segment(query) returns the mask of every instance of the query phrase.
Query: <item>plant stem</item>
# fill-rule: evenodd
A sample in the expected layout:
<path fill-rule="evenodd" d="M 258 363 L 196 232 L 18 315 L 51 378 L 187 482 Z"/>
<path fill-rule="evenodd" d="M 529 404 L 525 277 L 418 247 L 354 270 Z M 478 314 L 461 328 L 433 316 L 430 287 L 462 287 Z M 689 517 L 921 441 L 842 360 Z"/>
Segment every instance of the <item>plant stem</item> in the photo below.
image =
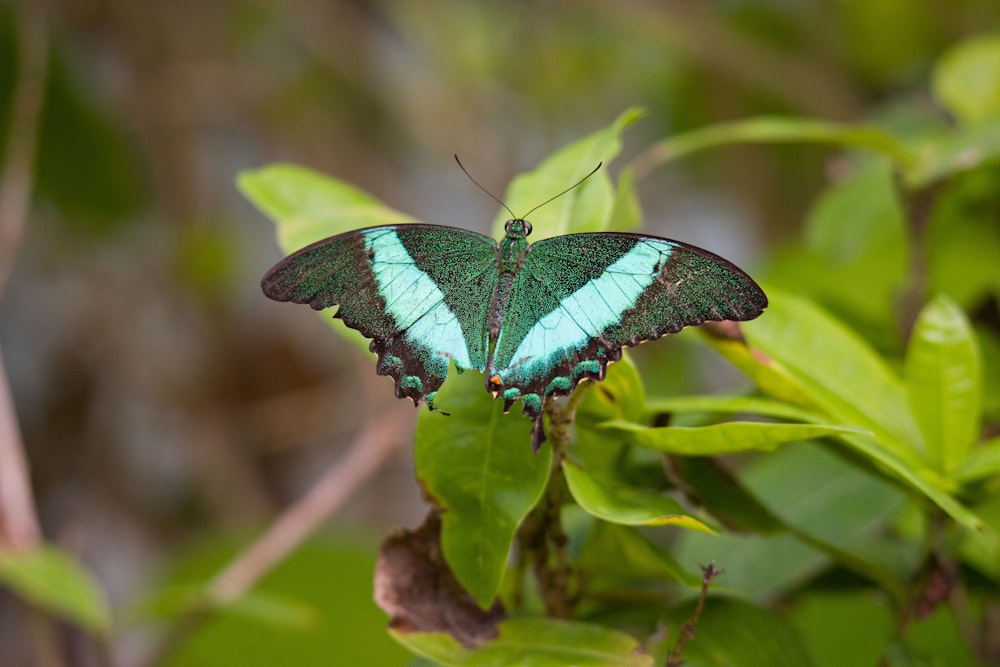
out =
<path fill-rule="evenodd" d="M 14 90 L 2 173 L 0 177 L 0 297 L 4 292 L 26 226 L 33 182 L 35 150 L 43 105 L 47 70 L 48 34 L 44 2 L 27 0 L 19 4 L 17 15 L 18 68 L 16 86 Z M 28 549 L 39 543 L 40 535 L 20 430 L 3 362 L 0 356 L 0 548 Z"/>
<path fill-rule="evenodd" d="M 706 600 L 711 581 L 724 571 L 715 567 L 713 562 L 706 566 L 701 566 L 703 575 L 701 592 L 694 611 L 681 627 L 677 642 L 668 657 L 665 667 L 681 667 L 683 651 L 687 644 L 695 636 L 695 629 Z"/>
<path fill-rule="evenodd" d="M 562 466 L 565 450 L 572 438 L 572 427 L 578 407 L 592 382 L 586 381 L 577 387 L 564 406 L 560 406 L 551 401 L 547 402 L 546 407 L 550 420 L 550 440 L 553 451 L 549 478 L 543 505 L 525 522 L 521 547 L 531 552 L 533 568 L 547 615 L 553 618 L 570 618 L 575 601 L 569 589 L 573 571 L 566 552 L 568 540 L 561 521 L 564 481 Z"/>

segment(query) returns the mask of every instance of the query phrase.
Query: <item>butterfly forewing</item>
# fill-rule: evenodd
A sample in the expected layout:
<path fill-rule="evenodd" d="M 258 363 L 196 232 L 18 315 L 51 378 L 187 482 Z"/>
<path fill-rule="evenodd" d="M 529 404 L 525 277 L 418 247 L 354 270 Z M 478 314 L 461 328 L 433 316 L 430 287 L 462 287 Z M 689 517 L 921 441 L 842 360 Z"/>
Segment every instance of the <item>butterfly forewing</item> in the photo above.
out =
<path fill-rule="evenodd" d="M 516 387 L 520 393 L 546 395 L 567 393 L 582 377 L 603 378 L 607 363 L 621 357 L 621 348 L 711 320 L 745 320 L 758 316 L 767 302 L 763 292 L 746 274 L 727 261 L 701 249 L 665 239 L 634 234 L 594 233 L 549 238 L 530 245 L 510 296 L 491 368 L 507 388 Z"/>
<path fill-rule="evenodd" d="M 487 314 L 497 278 L 496 263 L 497 244 L 493 239 L 470 231 L 433 225 L 414 224 L 376 227 L 346 233 L 313 244 L 284 259 L 264 276 L 261 286 L 267 296 L 280 301 L 308 303 L 317 310 L 339 304 L 336 316 L 371 339 L 371 350 L 378 355 L 378 373 L 392 376 L 396 381 L 396 394 L 419 401 L 435 393 L 446 377 L 450 359 L 460 368 L 485 369 L 488 346 Z"/>

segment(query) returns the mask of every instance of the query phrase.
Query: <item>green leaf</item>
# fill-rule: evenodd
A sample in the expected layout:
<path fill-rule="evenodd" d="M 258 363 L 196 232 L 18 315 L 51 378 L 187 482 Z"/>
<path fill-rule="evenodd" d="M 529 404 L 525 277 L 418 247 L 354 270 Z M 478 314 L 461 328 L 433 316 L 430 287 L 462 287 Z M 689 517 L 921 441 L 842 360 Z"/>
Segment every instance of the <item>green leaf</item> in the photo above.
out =
<path fill-rule="evenodd" d="M 106 635 L 111 629 L 111 615 L 106 598 L 93 576 L 75 560 L 62 551 L 48 546 L 41 546 L 30 550 L 20 551 L 0 551 L 0 582 L 25 599 L 43 610 L 62 617 L 92 633 Z"/>
<path fill-rule="evenodd" d="M 677 561 L 692 568 L 712 562 L 724 571 L 724 576 L 714 582 L 713 588 L 735 592 L 754 599 L 769 599 L 801 586 L 829 565 L 830 559 L 826 554 L 786 533 L 772 537 L 739 533 L 724 533 L 713 535 L 692 531 L 682 531 L 671 551 Z"/>
<path fill-rule="evenodd" d="M 318 240 L 356 229 L 379 225 L 411 223 L 417 220 L 386 206 L 367 193 L 345 182 L 303 167 L 289 164 L 277 164 L 241 172 L 236 183 L 242 193 L 276 224 L 280 247 L 287 254 Z"/>
<path fill-rule="evenodd" d="M 802 406 L 811 410 L 818 408 L 802 388 L 800 382 L 785 368 L 775 360 L 754 352 L 747 344 L 745 340 L 718 336 L 705 326 L 697 329 L 704 340 L 708 342 L 715 350 L 749 378 L 764 393 L 778 400 L 796 406 Z"/>
<path fill-rule="evenodd" d="M 964 483 L 976 481 L 1000 474 L 1000 437 L 996 437 L 980 445 L 972 450 L 958 471 L 957 478 Z"/>
<path fill-rule="evenodd" d="M 766 417 L 811 423 L 824 423 L 824 417 L 820 414 L 806 410 L 790 404 L 759 397 L 712 395 L 703 395 L 699 396 L 681 396 L 657 398 L 647 401 L 646 407 L 648 414 L 696 412 L 717 413 L 748 413 Z"/>
<path fill-rule="evenodd" d="M 650 541 L 636 528 L 598 520 L 589 533 L 577 566 L 586 575 L 587 593 L 601 597 L 600 590 L 623 587 L 637 580 L 651 580 L 681 583 L 693 589 L 700 588 L 701 578 L 686 572 L 670 553 Z"/>
<path fill-rule="evenodd" d="M 614 421 L 601 424 L 601 428 L 612 432 L 632 445 L 680 455 L 697 456 L 710 456 L 758 450 L 771 451 L 783 444 L 816 438 L 846 434 L 863 434 L 864 430 L 847 426 L 812 424 L 790 424 L 751 422 L 727 422 L 701 427 L 649 427 L 622 421 Z"/>
<path fill-rule="evenodd" d="M 930 615 L 914 620 L 907 624 L 903 632 L 908 660 L 904 665 L 945 665 L 949 667 L 984 667 L 983 663 L 976 658 L 968 640 L 963 634 L 963 613 L 950 604 L 942 604 L 936 606 Z M 893 661 L 892 665 L 900 664 Z"/>
<path fill-rule="evenodd" d="M 535 211 L 530 215 L 534 230 L 532 240 L 578 232 L 604 231 L 610 228 L 614 219 L 620 225 L 625 215 L 622 208 L 627 202 L 619 202 L 614 194 L 607 168 L 608 164 L 620 151 L 623 131 L 646 113 L 642 109 L 630 108 L 624 112 L 609 126 L 577 141 L 552 154 L 534 170 L 520 175 L 513 179 L 504 198 L 505 203 L 517 215 L 526 215 L 528 211 L 577 183 L 601 162 L 602 167 L 582 184 Z M 498 237 L 503 235 L 503 226 L 509 216 L 506 211 L 501 211 L 496 218 L 494 229 Z"/>
<path fill-rule="evenodd" d="M 764 316 L 742 326 L 751 346 L 768 356 L 766 363 L 778 363 L 810 402 L 839 423 L 859 426 L 875 433 L 878 442 L 903 460 L 918 466 L 920 461 L 918 454 L 923 448 L 919 431 L 909 407 L 903 383 L 866 342 L 840 322 L 806 300 L 773 289 L 769 291 L 770 304 Z"/>
<path fill-rule="evenodd" d="M 576 437 L 568 451 L 562 467 L 570 492 L 586 512 L 603 520 L 626 525 L 659 525 L 670 524 L 711 531 L 705 524 L 688 513 L 674 500 L 665 496 L 658 490 L 644 488 L 631 478 L 623 457 L 629 452 L 622 441 L 597 428 L 598 424 L 609 419 L 640 419 L 644 412 L 644 390 L 637 370 L 626 355 L 622 361 L 609 366 L 605 380 L 589 388 L 578 409 L 575 427 Z"/>
<path fill-rule="evenodd" d="M 966 459 L 969 451 L 978 438 L 981 395 L 980 386 L 980 361 L 973 331 L 962 309 L 946 296 L 938 296 L 921 311 L 910 338 L 905 365 L 905 376 L 910 404 L 922 432 L 929 459 L 938 471 L 950 477 Z"/>
<path fill-rule="evenodd" d="M 727 528 L 757 533 L 763 535 L 775 535 L 785 532 L 785 526 L 754 494 L 747 490 L 740 480 L 718 459 L 710 457 L 672 457 L 671 464 L 679 478 L 683 480 L 687 495 L 692 496 L 714 516 L 724 522 Z"/>
<path fill-rule="evenodd" d="M 842 593 L 811 592 L 799 598 L 790 614 L 790 619 L 802 636 L 817 667 L 842 667 L 846 665 L 877 665 L 893 633 L 894 622 L 891 611 L 881 599 L 867 591 Z"/>
<path fill-rule="evenodd" d="M 968 531 L 962 536 L 962 540 L 957 551 L 963 562 L 969 565 L 983 575 L 992 579 L 994 583 L 1000 583 L 1000 494 L 993 493 L 987 495 L 975 508 L 976 513 L 989 526 L 991 530 L 978 532 Z"/>
<path fill-rule="evenodd" d="M 904 172 L 904 182 L 912 189 L 925 188 L 960 173 L 967 172 L 995 162 L 1000 158 L 1000 115 L 976 124 L 945 133 L 921 145 L 919 161 L 911 168 Z"/>
<path fill-rule="evenodd" d="M 877 128 L 833 123 L 808 119 L 784 117 L 759 117 L 731 123 L 713 125 L 664 140 L 655 144 L 646 151 L 637 162 L 636 168 L 643 171 L 708 148 L 741 143 L 827 143 L 862 148 L 885 155 L 900 165 L 910 165 L 915 161 L 914 156 L 905 146 L 890 135 Z"/>
<path fill-rule="evenodd" d="M 684 667 L 738 667 L 747 666 L 788 667 L 811 667 L 813 663 L 800 636 L 782 615 L 736 599 L 710 598 L 705 605 L 699 618 L 695 637 L 687 644 L 683 653 Z M 670 611 L 668 618 L 668 636 L 672 640 L 678 636 L 680 626 L 692 612 L 692 605 L 688 604 Z M 716 582 L 724 585 L 725 571 Z"/>
<path fill-rule="evenodd" d="M 939 101 L 964 123 L 974 123 L 1000 113 L 1000 38 L 996 34 L 966 40 L 951 49 L 938 61 L 932 75 L 932 90 Z"/>
<path fill-rule="evenodd" d="M 579 407 L 577 417 L 578 423 L 591 424 L 610 419 L 640 420 L 645 411 L 645 390 L 640 375 L 629 354 L 625 351 L 621 360 L 609 365 L 604 381 L 591 384 Z"/>
<path fill-rule="evenodd" d="M 972 312 L 988 299 L 1000 297 L 1000 270 L 1000 225 L 996 225 L 997 213 L 1000 208 L 1000 169 L 983 169 L 963 175 L 942 188 L 932 210 L 924 243 L 928 271 L 927 294 L 945 293 L 968 311 Z"/>
<path fill-rule="evenodd" d="M 852 464 L 818 444 L 804 443 L 799 447 L 784 449 L 777 454 L 757 460 L 744 476 L 744 482 L 750 492 L 774 514 L 801 541 L 827 554 L 832 560 L 877 584 L 902 604 L 906 595 L 905 582 L 916 564 L 917 552 L 908 545 L 882 537 L 882 531 L 906 504 L 906 497 L 897 486 Z"/>
<path fill-rule="evenodd" d="M 907 554 L 892 542 L 878 538 L 881 529 L 899 510 L 906 498 L 897 488 L 814 443 L 804 443 L 753 460 L 740 471 L 740 480 L 751 494 L 791 532 L 773 538 L 729 533 L 715 536 L 692 532 L 681 533 L 673 555 L 683 564 L 714 562 L 726 572 L 717 584 L 756 598 L 771 598 L 799 586 L 834 561 L 876 582 L 898 598 L 908 565 Z"/>
<path fill-rule="evenodd" d="M 635 188 L 635 177 L 634 170 L 630 167 L 626 167 L 620 173 L 612 210 L 606 231 L 631 231 L 639 227 L 642 221 L 642 211 Z"/>
<path fill-rule="evenodd" d="M 497 638 L 476 649 L 463 648 L 451 635 L 436 633 L 406 633 L 390 630 L 398 641 L 415 653 L 448 667 L 567 667 L 653 667 L 652 659 L 643 651 L 635 639 L 622 633 L 592 624 L 537 618 L 519 618 L 500 623 L 500 632 Z"/>
<path fill-rule="evenodd" d="M 435 398 L 435 406 L 449 413 L 422 411 L 416 428 L 414 452 L 417 476 L 424 488 L 444 511 L 442 522 L 442 547 L 445 558 L 456 577 L 483 608 L 488 607 L 499 587 L 516 530 L 520 522 L 542 495 L 549 475 L 552 449 L 545 445 L 537 455 L 533 453 L 530 444 L 531 423 L 517 415 L 504 415 L 502 402 L 492 400 L 484 390 L 481 374 L 469 372 L 458 375 L 452 370 L 450 377 Z"/>
<path fill-rule="evenodd" d="M 614 523 L 626 525 L 676 525 L 681 527 L 712 532 L 712 528 L 683 509 L 676 500 L 650 490 L 636 487 L 626 480 L 617 479 L 610 471 L 593 471 L 582 467 L 569 459 L 565 459 L 562 468 L 570 491 L 573 497 L 586 512 L 600 519 Z"/>
<path fill-rule="evenodd" d="M 766 383 L 759 386 L 766 391 L 777 390 L 781 399 L 795 401 L 825 412 L 830 420 L 867 429 L 875 436 L 840 433 L 838 438 L 882 469 L 890 472 L 930 499 L 963 525 L 974 530 L 985 529 L 983 522 L 947 492 L 955 485 L 928 467 L 920 455 L 924 446 L 902 382 L 864 341 L 838 321 L 806 301 L 775 289 L 770 289 L 771 300 L 766 315 L 742 326 L 750 344 L 749 348 L 738 341 L 709 337 L 710 342 L 753 378 L 762 377 Z"/>
<path fill-rule="evenodd" d="M 832 185 L 823 191 L 810 211 L 806 222 L 805 239 L 812 270 L 818 279 L 812 291 L 826 303 L 834 304 L 844 311 L 877 325 L 880 330 L 894 331 L 896 326 L 894 316 L 896 300 L 906 280 L 910 266 L 910 240 L 905 228 L 903 208 L 898 195 L 897 174 L 886 160 L 878 160 L 853 174 L 845 181 Z"/>
<path fill-rule="evenodd" d="M 890 472 L 929 499 L 962 525 L 972 530 L 982 530 L 987 529 L 982 520 L 952 496 L 950 492 L 954 486 L 953 480 L 945 479 L 929 468 L 900 458 L 893 449 L 887 449 L 882 445 L 882 441 L 863 436 L 844 435 L 841 439 L 858 452 L 876 464 L 877 468 Z"/>

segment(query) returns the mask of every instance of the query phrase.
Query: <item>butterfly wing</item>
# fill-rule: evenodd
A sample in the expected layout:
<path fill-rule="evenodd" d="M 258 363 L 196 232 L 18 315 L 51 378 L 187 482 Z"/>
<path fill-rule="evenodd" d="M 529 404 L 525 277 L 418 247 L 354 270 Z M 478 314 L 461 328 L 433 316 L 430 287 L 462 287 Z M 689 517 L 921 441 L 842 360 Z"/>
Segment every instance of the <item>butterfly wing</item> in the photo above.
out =
<path fill-rule="evenodd" d="M 378 357 L 377 373 L 394 377 L 397 397 L 431 401 L 447 375 L 449 359 L 460 369 L 484 370 L 488 351 L 488 309 L 497 281 L 497 243 L 491 238 L 466 230 L 434 225 L 414 224 L 375 227 L 349 232 L 314 243 L 285 258 L 264 275 L 261 285 L 265 294 L 274 300 L 306 303 L 318 310 L 339 304 L 336 316 L 372 340 L 370 348 Z"/>
<path fill-rule="evenodd" d="M 511 291 L 489 372 L 501 380 L 505 399 L 525 398 L 525 410 L 534 416 L 545 396 L 569 393 L 582 378 L 603 379 L 608 363 L 621 358 L 621 348 L 711 320 L 748 320 L 757 317 L 768 303 L 760 287 L 738 267 L 711 252 L 675 241 L 643 235 L 619 233 L 589 233 L 549 238 L 530 245 Z"/>

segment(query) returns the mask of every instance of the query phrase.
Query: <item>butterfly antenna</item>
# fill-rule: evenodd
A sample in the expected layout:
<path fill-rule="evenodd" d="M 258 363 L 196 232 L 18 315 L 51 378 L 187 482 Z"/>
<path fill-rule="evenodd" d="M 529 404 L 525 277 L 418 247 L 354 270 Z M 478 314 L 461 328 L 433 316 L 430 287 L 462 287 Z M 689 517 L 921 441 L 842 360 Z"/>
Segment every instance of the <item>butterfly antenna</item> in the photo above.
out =
<path fill-rule="evenodd" d="M 578 187 L 600 169 L 603 163 L 599 161 L 598 165 L 576 183 L 531 209 L 523 216 L 519 219 L 527 218 L 531 213 L 565 194 Z"/>
<path fill-rule="evenodd" d="M 490 192 L 475 180 L 461 162 L 456 154 L 454 157 L 458 165 L 463 172 L 476 186 L 504 208 L 510 215 L 512 219 L 516 219 L 517 217 L 505 203 Z"/>

